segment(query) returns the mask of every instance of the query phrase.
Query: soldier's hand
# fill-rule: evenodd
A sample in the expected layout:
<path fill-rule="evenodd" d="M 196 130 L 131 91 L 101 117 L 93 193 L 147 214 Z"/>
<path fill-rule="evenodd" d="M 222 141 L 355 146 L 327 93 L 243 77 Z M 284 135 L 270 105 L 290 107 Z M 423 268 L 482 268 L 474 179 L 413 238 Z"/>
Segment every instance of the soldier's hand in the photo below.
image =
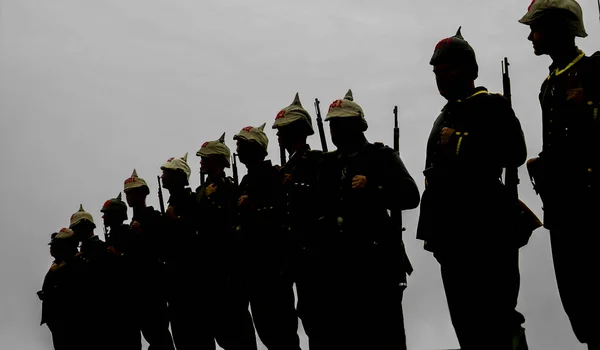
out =
<path fill-rule="evenodd" d="M 445 145 L 449 142 L 450 138 L 456 131 L 456 130 L 452 128 L 444 127 L 441 132 L 441 145 Z"/>
<path fill-rule="evenodd" d="M 206 187 L 204 191 L 205 196 L 210 197 L 217 189 L 217 185 L 213 183 L 212 183 L 207 186 Z"/>
<path fill-rule="evenodd" d="M 352 188 L 355 189 L 360 189 L 364 188 L 367 182 L 367 180 L 366 176 L 361 175 L 357 175 L 353 177 L 352 182 Z"/>
<path fill-rule="evenodd" d="M 165 216 L 168 218 L 173 219 L 177 219 L 177 214 L 176 216 L 175 210 L 172 206 L 168 206 L 167 211 L 166 209 Z"/>
<path fill-rule="evenodd" d="M 293 182 L 293 176 L 294 175 L 290 174 L 285 173 L 283 179 L 283 184 L 286 185 Z"/>
<path fill-rule="evenodd" d="M 112 255 L 120 255 L 120 254 L 113 246 L 109 246 L 107 249 L 108 253 Z"/>
<path fill-rule="evenodd" d="M 238 205 L 239 207 L 243 207 L 248 206 L 249 202 L 249 199 L 248 195 L 242 195 L 238 200 Z"/>
<path fill-rule="evenodd" d="M 142 233 L 143 231 L 139 222 L 137 221 L 133 221 L 130 226 L 133 231 L 137 233 Z"/>

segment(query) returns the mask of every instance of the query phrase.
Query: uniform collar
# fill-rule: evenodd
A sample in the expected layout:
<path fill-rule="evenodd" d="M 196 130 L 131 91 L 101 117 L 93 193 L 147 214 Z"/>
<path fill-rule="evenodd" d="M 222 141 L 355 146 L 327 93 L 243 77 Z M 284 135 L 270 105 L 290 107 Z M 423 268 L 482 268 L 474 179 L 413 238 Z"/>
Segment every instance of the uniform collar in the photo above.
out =
<path fill-rule="evenodd" d="M 480 87 L 476 87 L 469 96 L 465 97 L 466 98 L 456 100 L 456 102 L 460 103 L 470 99 L 476 96 L 483 94 L 489 94 L 488 90 L 485 87 L 481 86 Z"/>
<path fill-rule="evenodd" d="M 552 76 L 558 76 L 564 73 L 569 70 L 585 56 L 585 53 L 581 50 L 577 49 L 578 54 L 565 68 L 561 69 L 554 63 L 549 67 L 550 73 L 547 78 L 548 81 Z"/>
<path fill-rule="evenodd" d="M 310 146 L 307 144 L 306 144 L 300 148 L 300 149 L 296 151 L 291 155 L 289 160 L 288 162 L 292 160 L 296 155 L 300 156 L 305 154 L 307 151 L 311 150 Z"/>

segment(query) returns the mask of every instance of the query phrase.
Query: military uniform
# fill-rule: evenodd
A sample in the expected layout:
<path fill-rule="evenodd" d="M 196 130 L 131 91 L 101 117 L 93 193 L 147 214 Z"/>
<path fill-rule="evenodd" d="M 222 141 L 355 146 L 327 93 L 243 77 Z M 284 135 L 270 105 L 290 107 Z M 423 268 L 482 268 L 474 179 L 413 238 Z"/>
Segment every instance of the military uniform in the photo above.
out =
<path fill-rule="evenodd" d="M 82 271 L 80 282 L 81 291 L 78 319 L 78 326 L 77 330 L 80 340 L 79 347 L 94 350 L 104 349 L 110 344 L 119 344 L 119 335 L 107 330 L 107 326 L 111 321 L 112 314 L 108 312 L 113 298 L 109 293 L 111 282 L 107 261 L 108 255 L 106 243 L 91 231 L 89 237 L 80 237 L 81 241 L 80 250 L 76 257 L 75 263 L 78 269 Z M 79 210 L 70 217 L 70 227 L 78 236 L 78 226 L 83 225 L 91 225 L 92 229 L 96 227 L 92 216 L 80 206 Z"/>
<path fill-rule="evenodd" d="M 168 292 L 168 303 L 172 334 L 176 348 L 182 350 L 204 348 L 210 349 L 214 345 L 214 341 L 203 334 L 209 330 L 210 326 L 202 315 L 208 311 L 202 302 L 207 288 L 202 270 L 201 249 L 202 242 L 198 234 L 198 207 L 195 194 L 188 186 L 183 188 L 169 189 L 170 193 L 165 221 L 164 244 Z M 190 169 L 187 163 L 187 153 L 184 157 L 170 159 L 160 168 L 183 172 L 189 182 Z"/>
<path fill-rule="evenodd" d="M 78 348 L 80 342 L 78 329 L 79 325 L 78 314 L 80 304 L 78 298 L 81 294 L 81 288 L 80 281 L 82 272 L 74 262 L 77 251 L 77 243 L 73 237 L 73 231 L 64 228 L 54 235 L 50 243 L 53 254 L 56 258 L 44 279 L 42 289 L 38 294 L 42 303 L 42 312 L 41 325 L 47 325 L 52 334 L 53 345 L 55 350 L 74 350 Z"/>
<path fill-rule="evenodd" d="M 501 180 L 503 168 L 521 166 L 526 159 L 526 145 L 521 127 L 507 99 L 497 94 L 491 94 L 483 87 L 477 87 L 460 99 L 450 99 L 433 125 L 428 142 L 425 174 L 426 188 L 422 196 L 417 238 L 425 241 L 425 248 L 433 253 L 439 262 L 451 319 L 462 349 L 513 349 L 513 340 L 518 339 L 524 343 L 522 325 L 524 318 L 516 309 L 520 283 L 518 259 L 519 239 L 516 204 Z M 453 59 L 447 55 L 467 55 L 476 69 L 470 68 L 472 82 L 478 77 L 474 52 L 458 31 L 456 36 L 440 41 L 430 63 L 435 67 Z M 451 131 L 447 141 L 443 141 L 442 132 Z M 523 343 L 519 349 L 527 347 Z"/>
<path fill-rule="evenodd" d="M 388 210 L 399 211 L 416 207 L 420 201 L 417 187 L 395 150 L 381 144 L 370 144 L 363 136 L 361 143 L 352 150 L 340 149 L 324 154 L 318 180 L 318 188 L 320 208 L 319 232 L 314 265 L 320 268 L 311 275 L 313 282 L 321 287 L 316 307 L 318 323 L 315 335 L 323 349 L 406 349 L 402 303 L 403 288 L 401 284 L 405 269 L 401 257 L 401 246 L 395 244 L 401 232 L 395 221 L 390 217 Z M 360 120 L 363 124 L 363 132 L 368 127 L 361 107 L 354 102 L 351 90 L 342 100 L 333 101 L 325 120 Z M 363 188 L 353 188 L 352 183 L 355 176 L 366 176 L 366 183 Z"/>
<path fill-rule="evenodd" d="M 164 221 L 159 212 L 152 207 L 133 207 L 133 217 L 129 226 L 121 226 L 117 232 L 111 232 L 111 243 L 115 243 L 117 252 L 124 252 L 123 256 L 133 276 L 133 303 L 136 316 L 134 321 L 137 326 L 136 343 L 140 343 L 140 331 L 148 343 L 150 350 L 173 350 L 174 346 L 169 327 L 167 308 L 164 264 L 161 258 L 159 249 L 161 236 L 164 232 Z M 132 175 L 124 181 L 124 189 L 125 193 L 134 189 L 142 187 L 149 193 L 149 189 L 144 179 L 138 177 L 137 173 L 134 168 Z"/>
<path fill-rule="evenodd" d="M 285 208 L 285 195 L 279 170 L 268 161 L 263 162 L 250 168 L 240 183 L 240 193 L 248 197 L 248 205 L 238 208 L 238 229 L 243 241 L 244 280 L 256 330 L 261 340 L 269 350 L 299 350 L 299 338 L 297 334 L 298 321 L 294 304 L 293 282 L 289 273 L 289 235 L 284 226 Z M 233 139 L 255 142 L 266 150 L 268 141 L 262 127 L 245 127 Z"/>
<path fill-rule="evenodd" d="M 571 61 L 560 66 L 554 63 L 549 67 L 551 73 L 543 82 L 539 96 L 542 112 L 543 147 L 532 173 L 535 177 L 535 186 L 543 201 L 544 225 L 550 232 L 554 267 L 561 299 L 575 334 L 580 342 L 592 344 L 600 348 L 600 296 L 596 281 L 600 271 L 600 261 L 597 256 L 597 248 L 600 244 L 600 226 L 595 218 L 600 209 L 600 124 L 598 120 L 600 105 L 600 51 L 589 57 L 575 47 L 572 53 Z M 531 25 L 548 11 L 560 11 L 570 24 L 573 36 L 587 37 L 583 24 L 581 7 L 574 1 L 540 1 L 534 2 L 520 22 Z"/>
<path fill-rule="evenodd" d="M 311 274 L 319 266 L 312 266 L 309 255 L 313 253 L 315 242 L 319 239 L 315 232 L 318 212 L 316 203 L 317 193 L 317 177 L 323 152 L 318 150 L 311 150 L 310 145 L 306 144 L 291 154 L 289 159 L 279 171 L 284 176 L 285 204 L 286 208 L 285 225 L 289 232 L 291 242 L 290 273 L 296 286 L 298 315 L 302 320 L 303 326 L 308 337 L 311 350 L 320 348 L 315 339 L 311 337 L 317 311 L 313 309 L 315 305 L 312 301 L 320 291 L 320 286 L 311 284 Z M 314 134 L 311 117 L 301 104 L 298 93 L 291 104 L 277 113 L 273 128 L 278 129 L 293 127 L 295 132 L 308 136 Z"/>
<path fill-rule="evenodd" d="M 240 250 L 241 240 L 235 235 L 234 224 L 239 190 L 232 180 L 223 172 L 215 175 L 209 174 L 204 184 L 198 187 L 195 192 L 198 205 L 199 215 L 202 219 L 199 229 L 199 234 L 202 241 L 202 258 L 206 267 L 203 271 L 207 283 L 210 287 L 203 301 L 211 312 L 203 316 L 212 325 L 206 336 L 216 340 L 219 346 L 227 350 L 251 350 L 257 348 L 254 327 L 242 286 Z M 230 153 L 229 149 L 225 144 L 224 133 L 219 140 L 206 142 L 202 146 L 196 155 L 202 157 L 221 157 L 228 168 Z M 216 186 L 216 190 L 208 195 L 206 189 L 210 186 Z"/>

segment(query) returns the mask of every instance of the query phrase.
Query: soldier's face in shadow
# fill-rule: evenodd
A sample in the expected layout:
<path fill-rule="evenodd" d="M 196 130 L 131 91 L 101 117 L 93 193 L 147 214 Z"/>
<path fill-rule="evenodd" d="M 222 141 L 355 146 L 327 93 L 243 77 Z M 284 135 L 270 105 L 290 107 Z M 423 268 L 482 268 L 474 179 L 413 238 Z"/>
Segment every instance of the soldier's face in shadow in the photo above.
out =
<path fill-rule="evenodd" d="M 296 145 L 300 144 L 304 145 L 306 142 L 306 133 L 303 129 L 292 124 L 287 126 L 277 128 L 278 144 L 288 150 L 293 149 Z"/>
<path fill-rule="evenodd" d="M 139 188 L 135 188 L 125 191 L 126 200 L 128 205 L 128 206 L 133 208 L 136 207 L 145 206 L 145 200 L 148 194 L 146 188 L 144 187 L 137 187 Z"/>
<path fill-rule="evenodd" d="M 530 27 L 530 33 L 527 39 L 532 42 L 533 49 L 535 55 L 539 56 L 551 53 L 551 49 L 552 44 L 550 39 L 551 35 L 545 30 L 543 25 L 534 23 Z"/>
<path fill-rule="evenodd" d="M 360 121 L 358 117 L 352 117 L 348 118 L 344 118 L 334 119 L 330 120 L 330 133 L 332 141 L 337 148 L 343 150 L 348 148 L 358 141 L 363 139 L 359 136 L 363 133 L 362 132 Z"/>
<path fill-rule="evenodd" d="M 200 164 L 200 168 L 203 173 L 209 174 L 219 172 L 224 170 L 224 165 L 220 160 L 220 156 L 216 156 L 212 155 L 214 156 L 202 157 L 201 156 Z"/>
<path fill-rule="evenodd" d="M 73 230 L 75 239 L 79 241 L 82 241 L 93 235 L 95 227 L 95 225 L 85 220 L 83 220 L 71 228 Z"/>
<path fill-rule="evenodd" d="M 166 189 L 173 189 L 175 185 L 176 181 L 176 174 L 171 170 L 167 169 L 163 169 L 161 178 L 163 186 Z"/>
<path fill-rule="evenodd" d="M 538 56 L 545 55 L 552 55 L 574 46 L 575 35 L 569 25 L 563 17 L 555 14 L 549 14 L 530 24 L 530 33 L 527 39 L 533 43 L 534 54 Z"/>
<path fill-rule="evenodd" d="M 105 226 L 110 227 L 112 227 L 120 225 L 123 223 L 123 216 L 119 213 L 112 211 L 106 211 L 102 217 Z"/>
<path fill-rule="evenodd" d="M 473 86 L 474 81 L 470 75 L 466 73 L 464 68 L 458 64 L 454 63 L 443 63 L 434 66 L 433 71 L 436 78 L 436 82 L 440 95 L 449 100 L 463 97 L 464 92 Z"/>
<path fill-rule="evenodd" d="M 236 151 L 238 155 L 240 162 L 246 165 L 251 164 L 262 162 L 266 156 L 266 152 L 262 148 L 261 146 L 254 142 L 250 142 L 245 140 L 237 140 L 236 146 Z"/>

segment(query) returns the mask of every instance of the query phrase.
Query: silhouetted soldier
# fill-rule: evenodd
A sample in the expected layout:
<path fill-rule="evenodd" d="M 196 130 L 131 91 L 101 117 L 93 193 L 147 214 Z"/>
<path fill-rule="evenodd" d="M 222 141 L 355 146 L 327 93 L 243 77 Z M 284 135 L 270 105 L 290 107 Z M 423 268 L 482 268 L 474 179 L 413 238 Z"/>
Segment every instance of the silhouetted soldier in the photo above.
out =
<path fill-rule="evenodd" d="M 173 350 L 174 346 L 169 328 L 166 297 L 166 282 L 164 266 L 159 255 L 160 238 L 164 233 L 165 226 L 160 213 L 151 206 L 146 206 L 146 199 L 150 192 L 146 181 L 138 176 L 135 168 L 132 175 L 124 181 L 124 187 L 127 203 L 133 210 L 133 217 L 130 225 L 133 236 L 138 236 L 137 240 L 139 244 L 133 251 L 138 268 L 135 276 L 137 284 L 135 288 L 136 292 L 134 296 L 136 305 L 137 322 L 145 339 L 149 344 L 149 350 Z"/>
<path fill-rule="evenodd" d="M 273 128 L 277 130 L 278 142 L 290 155 L 289 159 L 279 172 L 283 174 L 283 182 L 286 195 L 286 208 L 285 223 L 291 239 L 290 273 L 295 283 L 298 297 L 298 314 L 302 320 L 305 331 L 309 338 L 309 345 L 312 350 L 320 348 L 315 339 L 311 337 L 312 325 L 315 321 L 316 311 L 310 308 L 315 306 L 311 301 L 316 293 L 320 293 L 321 286 L 314 284 L 310 285 L 310 273 L 319 266 L 309 266 L 310 259 L 306 256 L 311 254 L 311 249 L 320 238 L 316 234 L 317 206 L 315 202 L 317 176 L 322 155 L 322 151 L 313 151 L 307 143 L 307 137 L 314 134 L 311 117 L 301 104 L 297 93 L 292 104 L 280 111 L 276 116 Z"/>
<path fill-rule="evenodd" d="M 397 222 L 390 217 L 388 210 L 400 211 L 417 207 L 419 202 L 418 188 L 396 152 L 391 148 L 379 143 L 370 143 L 364 135 L 368 126 L 363 110 L 353 99 L 350 89 L 344 97 L 331 103 L 325 120 L 329 121 L 331 137 L 338 150 L 323 155 L 323 161 L 319 176 L 319 196 L 316 200 L 321 209 L 319 240 L 314 263 L 320 268 L 312 274 L 313 283 L 320 285 L 319 301 L 315 308 L 319 322 L 314 333 L 321 349 L 406 349 L 402 305 L 403 281 L 405 270 L 402 258 L 402 246 L 396 244 L 397 238 L 401 233 Z"/>
<path fill-rule="evenodd" d="M 520 283 L 517 240 L 518 236 L 517 215 L 514 199 L 501 181 L 502 168 L 522 166 L 526 157 L 526 145 L 521 127 L 507 99 L 497 94 L 489 94 L 485 87 L 476 87 L 474 82 L 479 74 L 474 49 L 461 37 L 460 30 L 454 37 L 443 39 L 437 44 L 431 61 L 440 95 L 449 100 L 434 123 L 428 142 L 425 174 L 426 186 L 422 199 L 417 238 L 425 241 L 425 249 L 433 252 L 441 267 L 441 273 L 452 322 L 462 349 L 527 349 L 522 326 L 524 318 L 516 309 Z"/>
<path fill-rule="evenodd" d="M 64 227 L 59 232 L 53 233 L 50 244 L 50 254 L 55 259 L 44 279 L 42 290 L 37 294 L 42 302 L 42 314 L 41 325 L 46 324 L 51 332 L 55 350 L 72 350 L 79 349 L 79 342 L 77 330 L 79 319 L 78 315 L 80 311 L 77 296 L 81 294 L 79 282 L 81 272 L 74 263 L 75 257 L 78 252 L 77 247 L 78 243 L 73 237 L 73 231 Z"/>
<path fill-rule="evenodd" d="M 137 295 L 141 268 L 139 259 L 140 239 L 135 237 L 129 226 L 123 223 L 127 218 L 127 206 L 121 199 L 121 192 L 117 197 L 107 200 L 101 208 L 103 222 L 106 230 L 106 240 L 108 253 L 107 266 L 109 277 L 109 284 L 106 296 L 110 299 L 110 308 L 115 311 L 108 324 L 103 325 L 107 329 L 119 339 L 118 343 L 110 344 L 112 349 L 133 350 L 141 348 L 140 327 L 137 317 L 139 311 Z"/>
<path fill-rule="evenodd" d="M 277 168 L 268 161 L 264 160 L 267 155 L 268 138 L 263 131 L 265 124 L 257 128 L 249 126 L 242 129 L 234 138 L 237 142 L 237 151 L 240 161 L 247 166 L 248 172 L 241 181 L 240 188 L 242 195 L 238 200 L 239 228 L 244 247 L 244 280 L 250 303 L 255 326 L 260 338 L 269 350 L 299 350 L 299 338 L 297 334 L 298 321 L 294 304 L 293 283 L 288 271 L 289 255 L 289 234 L 284 228 L 285 210 L 285 193 L 283 189 L 282 179 Z"/>
<path fill-rule="evenodd" d="M 201 242 L 197 232 L 198 224 L 198 208 L 195 195 L 189 187 L 190 168 L 187 163 L 187 154 L 181 158 L 171 158 L 161 166 L 163 187 L 169 191 L 170 195 L 165 216 L 167 226 L 164 237 L 164 244 L 166 251 L 166 265 L 168 284 L 168 303 L 172 334 L 177 350 L 200 349 L 210 349 L 214 344 L 214 340 L 199 336 L 199 332 L 205 332 L 208 326 L 202 316 L 207 310 L 203 309 L 202 299 L 206 289 L 211 287 L 204 284 L 200 272 L 202 268 L 199 256 Z"/>
<path fill-rule="evenodd" d="M 200 165 L 202 173 L 207 174 L 206 182 L 195 190 L 199 208 L 199 215 L 202 219 L 199 231 L 202 243 L 201 257 L 204 262 L 203 279 L 208 287 L 202 301 L 210 312 L 203 315 L 209 330 L 201 335 L 214 343 L 215 338 L 219 346 L 227 350 L 256 349 L 257 345 L 254 328 L 247 301 L 243 291 L 241 274 L 242 260 L 240 256 L 240 238 L 236 237 L 234 225 L 239 191 L 232 178 L 225 176 L 225 168 L 230 167 L 230 151 L 225 142 L 225 133 L 217 140 L 204 143 L 195 155 L 201 157 Z"/>
<path fill-rule="evenodd" d="M 82 271 L 83 278 L 79 280 L 82 292 L 76 297 L 79 303 L 78 325 L 77 330 L 79 337 L 79 348 L 98 350 L 105 349 L 120 341 L 117 334 L 108 330 L 106 326 L 110 323 L 114 314 L 106 311 L 111 309 L 112 296 L 108 293 L 112 282 L 109 275 L 107 245 L 93 232 L 96 227 L 92 215 L 84 210 L 80 204 L 80 209 L 71 216 L 69 228 L 73 230 L 75 239 L 81 243 L 79 252 L 75 262 Z"/>
<path fill-rule="evenodd" d="M 540 102 L 542 109 L 543 147 L 539 157 L 528 161 L 528 168 L 535 181 L 535 186 L 543 201 L 544 225 L 550 232 L 555 272 L 562 302 L 575 334 L 580 342 L 587 343 L 589 349 L 600 349 L 600 291 L 597 282 L 600 271 L 597 249 L 600 244 L 600 223 L 596 220 L 600 209 L 600 128 L 598 120 L 600 104 L 600 51 L 589 57 L 575 45 L 575 37 L 586 37 L 581 6 L 574 0 L 538 0 L 533 2 L 520 22 L 530 26 L 531 32 L 528 38 L 532 43 L 535 55 L 549 55 L 553 62 L 549 68 L 550 74 L 543 82 L 540 94 Z"/>

